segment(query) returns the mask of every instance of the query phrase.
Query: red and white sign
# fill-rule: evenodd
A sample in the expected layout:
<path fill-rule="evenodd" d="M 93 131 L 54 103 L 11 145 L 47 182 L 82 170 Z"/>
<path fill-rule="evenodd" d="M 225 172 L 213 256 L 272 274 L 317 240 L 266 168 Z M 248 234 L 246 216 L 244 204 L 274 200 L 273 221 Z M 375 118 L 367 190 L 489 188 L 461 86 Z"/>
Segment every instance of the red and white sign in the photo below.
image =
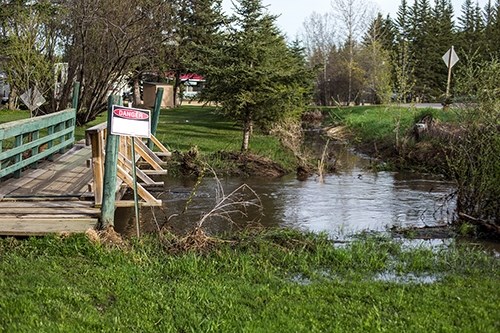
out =
<path fill-rule="evenodd" d="M 111 134 L 128 136 L 149 138 L 151 135 L 151 121 L 150 110 L 132 108 L 116 105 L 112 105 L 111 126 Z"/>

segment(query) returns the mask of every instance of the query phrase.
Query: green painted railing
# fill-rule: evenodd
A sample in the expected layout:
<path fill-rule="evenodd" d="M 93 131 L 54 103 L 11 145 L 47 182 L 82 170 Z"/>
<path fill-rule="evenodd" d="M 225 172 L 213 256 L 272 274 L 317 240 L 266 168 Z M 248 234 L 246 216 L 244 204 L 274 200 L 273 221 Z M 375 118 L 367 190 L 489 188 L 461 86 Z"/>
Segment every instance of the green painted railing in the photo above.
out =
<path fill-rule="evenodd" d="M 75 109 L 68 109 L 43 116 L 0 124 L 0 178 L 13 174 L 16 178 L 20 177 L 21 170 L 31 165 L 35 165 L 39 161 L 46 158 L 50 159 L 54 153 L 61 152 L 66 148 L 74 144 L 74 136 L 76 112 Z"/>

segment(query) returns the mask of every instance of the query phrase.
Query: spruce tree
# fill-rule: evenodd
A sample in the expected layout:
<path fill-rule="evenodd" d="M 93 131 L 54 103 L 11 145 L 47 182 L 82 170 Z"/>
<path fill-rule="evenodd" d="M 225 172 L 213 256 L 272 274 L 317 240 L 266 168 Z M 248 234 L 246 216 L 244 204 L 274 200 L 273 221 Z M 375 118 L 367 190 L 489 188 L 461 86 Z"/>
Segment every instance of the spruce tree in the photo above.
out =
<path fill-rule="evenodd" d="M 462 6 L 461 16 L 458 18 L 459 26 L 459 34 L 458 41 L 459 51 L 469 58 L 481 53 L 481 42 L 483 39 L 483 29 L 484 25 L 481 10 L 477 5 L 473 5 L 472 0 L 466 0 Z"/>
<path fill-rule="evenodd" d="M 395 41 L 391 56 L 392 57 L 394 90 L 396 94 L 396 98 L 398 102 L 404 102 L 408 101 L 410 95 L 414 85 L 414 65 L 412 61 L 412 49 L 410 48 L 411 42 L 410 38 L 412 29 L 410 8 L 406 0 L 402 0 L 398 10 L 396 19 L 394 23 Z"/>
<path fill-rule="evenodd" d="M 485 9 L 485 37 L 486 51 L 490 59 L 500 59 L 500 0 L 496 0 L 494 4 L 488 3 Z"/>
<path fill-rule="evenodd" d="M 499 48 L 498 43 L 493 43 L 491 42 L 492 38 L 491 37 L 495 35 L 494 31 L 495 15 L 495 9 L 492 3 L 492 0 L 488 0 L 488 1 L 484 9 L 484 16 L 483 14 L 485 28 L 484 29 L 484 47 L 488 57 L 491 57 L 492 53 L 494 53 L 495 49 L 495 45 L 496 44 L 496 48 Z"/>
<path fill-rule="evenodd" d="M 455 40 L 452 5 L 450 0 L 436 0 L 435 5 L 432 11 L 432 18 L 429 30 L 433 36 L 433 43 L 428 46 L 429 52 L 428 51 L 429 60 L 428 58 L 429 81 L 428 83 L 430 91 L 435 101 L 439 96 L 439 102 L 445 102 L 443 100 L 446 88 L 448 70 L 441 57 L 446 53 L 448 49 L 455 44 Z"/>
<path fill-rule="evenodd" d="M 186 74 L 190 72 L 197 72 L 205 65 L 206 51 L 215 45 L 220 37 L 220 29 L 225 19 L 222 13 L 221 0 L 174 0 L 174 8 L 175 26 L 173 30 L 173 37 L 170 42 L 166 44 L 166 51 L 165 64 L 168 70 L 174 74 L 174 100 L 177 104 L 177 95 L 181 82 L 180 78 L 182 74 Z"/>
<path fill-rule="evenodd" d="M 273 123 L 294 113 L 303 104 L 312 81 L 312 77 L 305 68 L 305 63 L 301 57 L 299 49 L 288 47 L 284 37 L 275 24 L 276 17 L 268 14 L 261 0 L 236 0 L 235 5 L 235 15 L 232 19 L 232 24 L 227 28 L 224 39 L 214 51 L 211 56 L 211 64 L 205 68 L 204 73 L 208 84 L 204 92 L 204 96 L 207 100 L 219 103 L 224 114 L 238 122 L 242 127 L 243 137 L 241 151 L 248 151 L 251 132 L 254 125 L 260 128 L 269 128 Z"/>
<path fill-rule="evenodd" d="M 432 91 L 431 87 L 434 79 L 431 71 L 430 64 L 433 60 L 432 49 L 434 45 L 434 36 L 432 35 L 431 26 L 432 14 L 429 0 L 416 0 L 411 11 L 411 16 L 410 51 L 414 68 L 415 86 L 413 90 L 413 94 L 416 100 L 422 102 L 428 101 L 432 96 Z"/>

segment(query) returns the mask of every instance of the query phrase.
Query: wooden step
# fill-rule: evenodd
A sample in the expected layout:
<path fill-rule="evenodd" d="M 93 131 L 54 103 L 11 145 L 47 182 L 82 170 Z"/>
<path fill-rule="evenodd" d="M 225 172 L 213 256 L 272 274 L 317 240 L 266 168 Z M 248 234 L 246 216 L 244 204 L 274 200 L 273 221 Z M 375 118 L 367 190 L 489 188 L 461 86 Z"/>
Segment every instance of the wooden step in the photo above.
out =
<path fill-rule="evenodd" d="M 97 218 L 84 217 L 66 216 L 61 215 L 61 216 L 48 218 L 39 216 L 35 217 L 18 218 L 6 217 L 0 217 L 0 235 L 21 236 L 37 236 L 58 233 L 83 233 L 90 228 L 94 228 L 98 222 Z"/>
<path fill-rule="evenodd" d="M 87 202 L 70 200 L 64 201 L 40 201 L 36 200 L 22 201 L 9 200 L 7 201 L 0 201 L 0 235 L 23 236 L 34 236 L 51 234 L 56 233 L 83 233 L 88 229 L 97 226 L 100 209 L 93 207 L 93 202 Z"/>

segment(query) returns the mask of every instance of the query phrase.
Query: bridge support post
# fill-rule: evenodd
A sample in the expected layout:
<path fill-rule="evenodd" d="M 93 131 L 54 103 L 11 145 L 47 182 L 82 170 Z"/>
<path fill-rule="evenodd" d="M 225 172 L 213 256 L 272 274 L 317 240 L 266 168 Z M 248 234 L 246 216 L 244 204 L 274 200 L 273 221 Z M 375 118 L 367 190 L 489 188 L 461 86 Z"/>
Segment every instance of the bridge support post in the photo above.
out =
<path fill-rule="evenodd" d="M 152 135 L 156 135 L 157 125 L 158 125 L 162 99 L 163 98 L 164 88 L 158 88 L 156 92 L 154 108 L 153 109 L 151 120 L 151 133 Z M 153 150 L 154 143 L 149 138 L 148 143 L 148 147 Z"/>
<path fill-rule="evenodd" d="M 80 81 L 79 83 L 78 81 L 74 83 L 73 89 L 72 104 L 72 108 L 74 108 L 77 113 L 78 111 L 78 107 L 80 88 Z"/>
<path fill-rule="evenodd" d="M 103 194 L 101 210 L 101 228 L 107 228 L 109 225 L 114 226 L 115 201 L 118 157 L 119 140 L 119 136 L 113 135 L 111 133 L 111 121 L 112 105 L 116 105 L 121 104 L 121 100 L 119 96 L 111 95 L 108 99 L 107 135 L 105 151 L 104 173 L 103 188 Z"/>

